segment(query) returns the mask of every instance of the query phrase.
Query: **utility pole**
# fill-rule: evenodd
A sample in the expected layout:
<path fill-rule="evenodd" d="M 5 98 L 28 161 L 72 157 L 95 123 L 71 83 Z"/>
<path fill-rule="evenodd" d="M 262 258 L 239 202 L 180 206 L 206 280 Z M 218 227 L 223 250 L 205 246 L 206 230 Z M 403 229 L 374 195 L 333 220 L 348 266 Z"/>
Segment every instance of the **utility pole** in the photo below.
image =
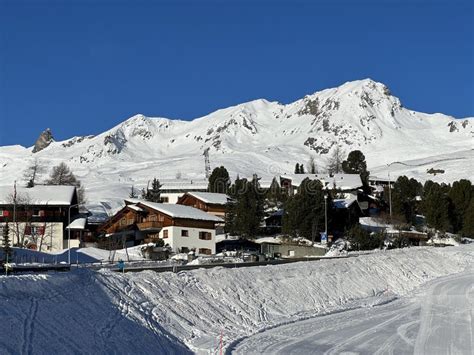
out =
<path fill-rule="evenodd" d="M 17 242 L 17 244 L 18 246 L 20 241 L 19 232 L 19 226 L 16 220 L 16 212 L 17 198 L 16 179 L 14 182 L 14 186 L 13 205 L 14 203 L 13 210 L 13 223 L 14 225 Z"/>

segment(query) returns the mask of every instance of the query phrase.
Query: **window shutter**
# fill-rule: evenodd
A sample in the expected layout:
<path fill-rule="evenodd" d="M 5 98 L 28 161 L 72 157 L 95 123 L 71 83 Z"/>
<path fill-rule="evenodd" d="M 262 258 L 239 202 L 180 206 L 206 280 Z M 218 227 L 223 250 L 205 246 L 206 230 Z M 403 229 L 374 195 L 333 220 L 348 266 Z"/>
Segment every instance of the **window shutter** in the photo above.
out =
<path fill-rule="evenodd" d="M 25 228 L 25 235 L 31 235 L 31 227 L 30 225 L 26 225 Z"/>

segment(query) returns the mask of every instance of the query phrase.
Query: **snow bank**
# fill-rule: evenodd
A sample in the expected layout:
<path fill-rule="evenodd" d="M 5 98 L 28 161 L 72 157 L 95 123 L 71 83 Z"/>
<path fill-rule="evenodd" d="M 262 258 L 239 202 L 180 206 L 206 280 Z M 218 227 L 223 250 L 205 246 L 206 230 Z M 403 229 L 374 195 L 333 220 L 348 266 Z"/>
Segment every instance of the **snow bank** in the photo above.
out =
<path fill-rule="evenodd" d="M 25 322 L 31 348 L 56 351 L 55 343 L 49 344 L 41 340 L 43 332 L 54 333 L 61 343 L 85 346 L 85 352 L 93 348 L 108 352 L 127 353 L 141 351 L 154 351 L 156 341 L 126 341 L 119 336 L 129 338 L 138 332 L 130 323 L 147 334 L 155 334 L 159 340 L 167 338 L 176 349 L 182 349 L 182 342 L 192 350 L 207 353 L 218 346 L 221 330 L 225 346 L 237 339 L 270 327 L 333 311 L 380 303 L 408 293 L 420 285 L 434 278 L 463 271 L 474 259 L 474 244 L 456 247 L 436 248 L 425 247 L 386 251 L 342 259 L 301 262 L 291 264 L 232 269 L 218 268 L 172 273 L 156 273 L 152 271 L 120 274 L 108 270 L 75 272 L 42 276 L 24 276 L 0 277 L 0 298 L 9 302 L 2 302 L 0 314 L 5 321 L 0 324 L 0 346 L 11 352 L 22 352 L 25 340 L 16 336 Z M 28 328 L 28 324 L 33 324 L 35 319 L 42 327 Z M 80 340 L 89 335 L 87 342 Z M 64 318 L 70 323 L 66 328 Z"/>

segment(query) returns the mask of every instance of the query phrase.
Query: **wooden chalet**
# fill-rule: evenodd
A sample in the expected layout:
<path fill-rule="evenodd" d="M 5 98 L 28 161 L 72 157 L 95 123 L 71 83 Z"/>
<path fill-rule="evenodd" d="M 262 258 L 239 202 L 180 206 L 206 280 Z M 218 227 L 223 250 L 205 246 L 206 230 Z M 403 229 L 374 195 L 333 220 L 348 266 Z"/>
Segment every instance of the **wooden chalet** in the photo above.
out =
<path fill-rule="evenodd" d="M 226 194 L 205 192 L 186 192 L 183 196 L 178 199 L 177 203 L 181 205 L 190 206 L 220 217 L 225 216 L 226 206 L 229 198 Z"/>
<path fill-rule="evenodd" d="M 224 222 L 218 217 L 190 206 L 151 202 L 138 200 L 126 200 L 126 205 L 108 221 L 99 228 L 109 241 L 109 248 L 119 248 L 146 243 L 152 243 L 160 239 L 170 246 L 174 252 L 186 252 L 194 250 L 196 254 L 207 255 L 215 253 L 215 224 Z"/>

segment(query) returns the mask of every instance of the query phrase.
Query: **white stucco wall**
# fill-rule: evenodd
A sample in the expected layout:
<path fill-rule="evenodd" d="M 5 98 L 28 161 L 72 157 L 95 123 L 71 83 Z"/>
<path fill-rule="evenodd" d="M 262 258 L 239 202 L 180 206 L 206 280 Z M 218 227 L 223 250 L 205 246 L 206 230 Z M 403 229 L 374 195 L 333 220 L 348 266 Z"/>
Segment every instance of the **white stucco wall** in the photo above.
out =
<path fill-rule="evenodd" d="M 184 193 L 161 193 L 161 196 L 162 198 L 167 197 L 169 201 L 164 203 L 176 204 L 179 198 L 180 197 L 184 195 Z"/>
<path fill-rule="evenodd" d="M 216 250 L 216 245 L 215 230 L 213 229 L 190 228 L 184 227 L 177 227 L 173 226 L 171 227 L 166 227 L 161 230 L 159 234 L 159 237 L 164 239 L 165 244 L 169 244 L 174 252 L 178 252 L 180 248 L 187 247 L 189 250 L 194 249 L 196 250 L 196 254 L 199 255 L 199 249 L 202 248 L 210 249 L 212 254 L 215 254 Z M 206 232 L 211 233 L 211 240 L 205 240 L 199 239 L 199 232 Z M 187 230 L 189 236 L 185 237 L 181 236 L 181 230 Z M 168 232 L 168 238 L 163 238 L 163 233 L 166 229 Z"/>
<path fill-rule="evenodd" d="M 57 222 L 39 223 L 32 222 L 30 226 L 37 227 L 45 226 L 45 232 L 42 238 L 43 239 L 41 251 L 44 252 L 55 252 L 63 250 L 63 223 Z M 16 231 L 17 229 L 15 223 L 9 221 L 9 232 L 10 240 L 12 245 L 17 242 L 17 235 Z M 25 223 L 19 221 L 18 226 L 20 240 L 24 234 L 25 228 Z M 33 242 L 33 238 L 29 235 L 25 235 L 25 241 Z M 37 237 L 37 241 L 38 249 L 40 243 L 39 238 L 41 237 Z M 0 238 L 0 246 L 3 242 L 3 238 Z M 1 226 L 2 230 L 5 224 L 6 223 L 2 223 Z M 0 234 L 3 235 L 3 230 Z"/>

